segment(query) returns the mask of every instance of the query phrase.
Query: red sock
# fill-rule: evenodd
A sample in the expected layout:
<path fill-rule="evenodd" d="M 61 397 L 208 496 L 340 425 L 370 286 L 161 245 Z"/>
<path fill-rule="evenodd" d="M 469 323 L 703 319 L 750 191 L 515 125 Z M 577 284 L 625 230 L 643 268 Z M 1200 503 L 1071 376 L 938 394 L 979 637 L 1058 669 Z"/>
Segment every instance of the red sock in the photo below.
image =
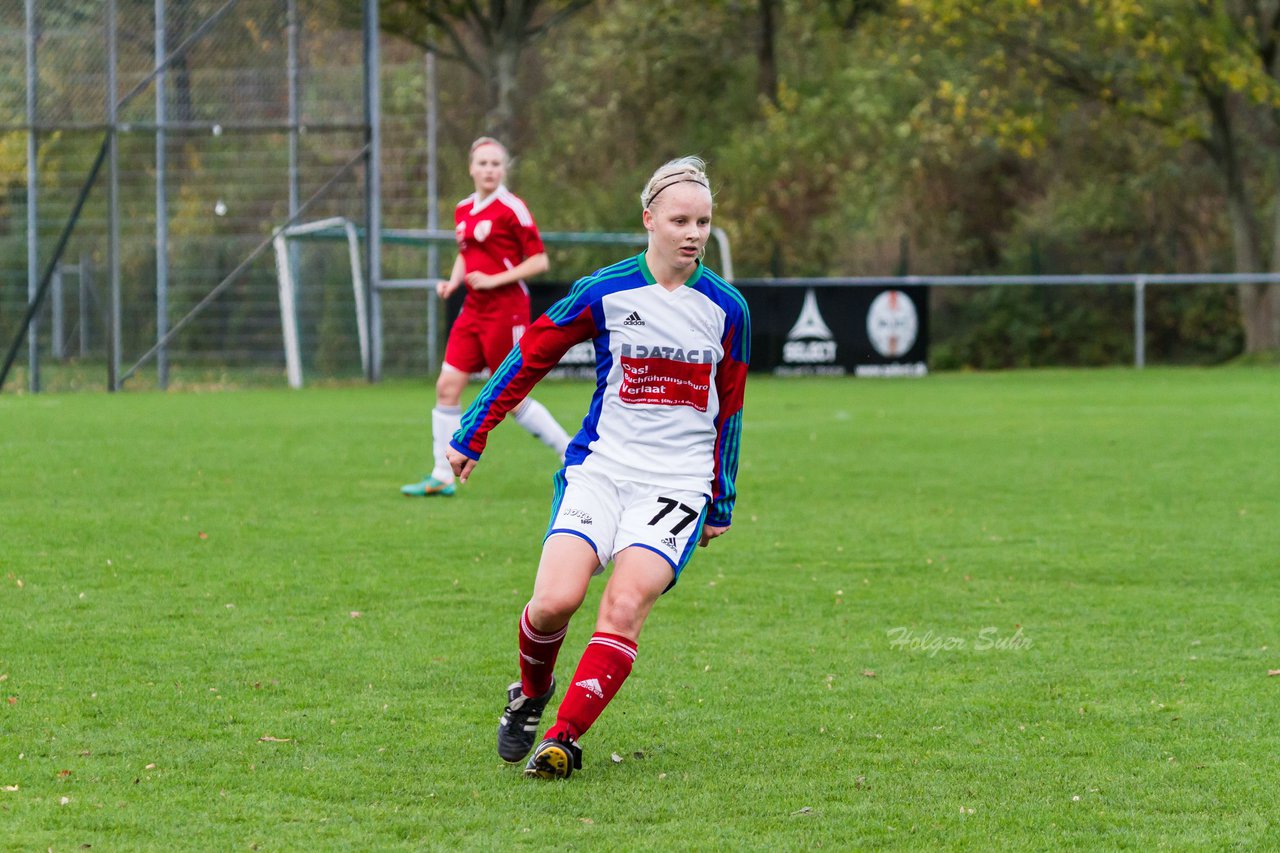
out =
<path fill-rule="evenodd" d="M 559 707 L 555 724 L 545 736 L 551 738 L 566 734 L 575 741 L 589 729 L 616 694 L 631 671 L 638 646 L 624 636 L 597 631 L 588 643 L 564 698 Z"/>
<path fill-rule="evenodd" d="M 540 697 L 550 688 L 557 655 L 567 631 L 567 625 L 556 631 L 549 634 L 542 634 L 536 631 L 529 622 L 526 607 L 520 619 L 519 644 L 522 691 L 527 697 Z"/>

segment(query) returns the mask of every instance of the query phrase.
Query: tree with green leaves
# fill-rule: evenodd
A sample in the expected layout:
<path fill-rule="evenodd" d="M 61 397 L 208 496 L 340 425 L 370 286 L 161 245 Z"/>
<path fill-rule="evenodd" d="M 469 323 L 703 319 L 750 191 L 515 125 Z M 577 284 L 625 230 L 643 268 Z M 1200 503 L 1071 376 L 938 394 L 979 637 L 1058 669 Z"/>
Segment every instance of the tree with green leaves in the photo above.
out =
<path fill-rule="evenodd" d="M 386 32 L 398 35 L 443 59 L 458 62 L 483 82 L 487 96 L 483 131 L 510 143 L 516 126 L 518 86 L 522 59 L 530 45 L 570 17 L 591 4 L 592 0 L 493 0 L 483 3 L 472 0 L 380 0 L 380 26 Z"/>
<path fill-rule="evenodd" d="M 938 81 L 934 113 L 965 133 L 976 134 L 1029 158 L 1035 155 L 1064 113 L 1049 107 L 1065 98 L 1144 125 L 1151 145 L 1196 149 L 1216 169 L 1231 230 L 1235 270 L 1245 272 L 1280 269 L 1280 197 L 1275 166 L 1280 148 L 1280 4 L 1274 0 L 1092 0 L 1068 3 L 1043 0 L 899 0 L 918 37 L 966 59 L 957 78 Z M 1246 352 L 1280 349 L 1280 285 L 1244 284 L 1237 291 Z"/>

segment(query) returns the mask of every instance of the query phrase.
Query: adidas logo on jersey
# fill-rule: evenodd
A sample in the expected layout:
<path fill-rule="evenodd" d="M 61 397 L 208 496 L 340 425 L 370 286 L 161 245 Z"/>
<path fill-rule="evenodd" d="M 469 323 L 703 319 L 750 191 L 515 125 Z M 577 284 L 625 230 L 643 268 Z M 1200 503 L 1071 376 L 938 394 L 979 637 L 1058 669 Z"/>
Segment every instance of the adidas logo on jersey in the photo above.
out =
<path fill-rule="evenodd" d="M 637 311 L 633 311 L 623 322 L 623 326 L 645 326 L 646 324 Z"/>
<path fill-rule="evenodd" d="M 676 550 L 677 544 L 676 538 L 674 537 L 663 538 L 662 543 L 674 552 Z"/>
<path fill-rule="evenodd" d="M 575 683 L 575 686 L 581 687 L 595 695 L 598 698 L 603 698 L 603 692 L 599 681 L 595 678 L 590 678 Z"/>

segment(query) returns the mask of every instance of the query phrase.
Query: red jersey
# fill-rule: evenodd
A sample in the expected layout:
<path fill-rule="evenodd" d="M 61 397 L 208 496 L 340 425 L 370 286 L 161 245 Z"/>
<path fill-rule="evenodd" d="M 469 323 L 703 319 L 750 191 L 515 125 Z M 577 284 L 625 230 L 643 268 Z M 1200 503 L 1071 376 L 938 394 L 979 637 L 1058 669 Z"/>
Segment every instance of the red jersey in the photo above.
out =
<path fill-rule="evenodd" d="M 455 209 L 455 234 L 466 273 L 477 272 L 493 275 L 513 268 L 529 257 L 543 252 L 544 248 L 536 223 L 523 201 L 500 184 L 495 192 L 480 202 L 474 193 L 458 203 Z M 529 294 L 525 282 L 519 281 L 499 288 L 473 291 L 468 285 L 463 310 L 479 315 L 518 313 L 527 319 L 529 308 Z"/>

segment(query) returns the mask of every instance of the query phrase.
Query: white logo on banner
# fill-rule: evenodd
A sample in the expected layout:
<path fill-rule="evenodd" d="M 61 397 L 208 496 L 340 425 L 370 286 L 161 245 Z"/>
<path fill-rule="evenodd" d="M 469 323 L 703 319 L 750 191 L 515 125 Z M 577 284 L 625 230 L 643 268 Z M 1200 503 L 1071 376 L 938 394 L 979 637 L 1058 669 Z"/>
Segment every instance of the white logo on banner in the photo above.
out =
<path fill-rule="evenodd" d="M 869 339 L 876 351 L 883 356 L 891 358 L 903 355 L 915 344 L 918 332 L 918 314 L 913 302 L 903 291 L 889 290 L 881 293 L 872 301 L 867 314 L 867 331 Z"/>
<path fill-rule="evenodd" d="M 818 307 L 815 291 L 809 288 L 806 293 L 799 317 L 787 336 L 787 340 L 783 349 L 783 362 L 789 364 L 819 364 L 835 362 L 837 345 L 832 332 L 823 319 Z"/>

